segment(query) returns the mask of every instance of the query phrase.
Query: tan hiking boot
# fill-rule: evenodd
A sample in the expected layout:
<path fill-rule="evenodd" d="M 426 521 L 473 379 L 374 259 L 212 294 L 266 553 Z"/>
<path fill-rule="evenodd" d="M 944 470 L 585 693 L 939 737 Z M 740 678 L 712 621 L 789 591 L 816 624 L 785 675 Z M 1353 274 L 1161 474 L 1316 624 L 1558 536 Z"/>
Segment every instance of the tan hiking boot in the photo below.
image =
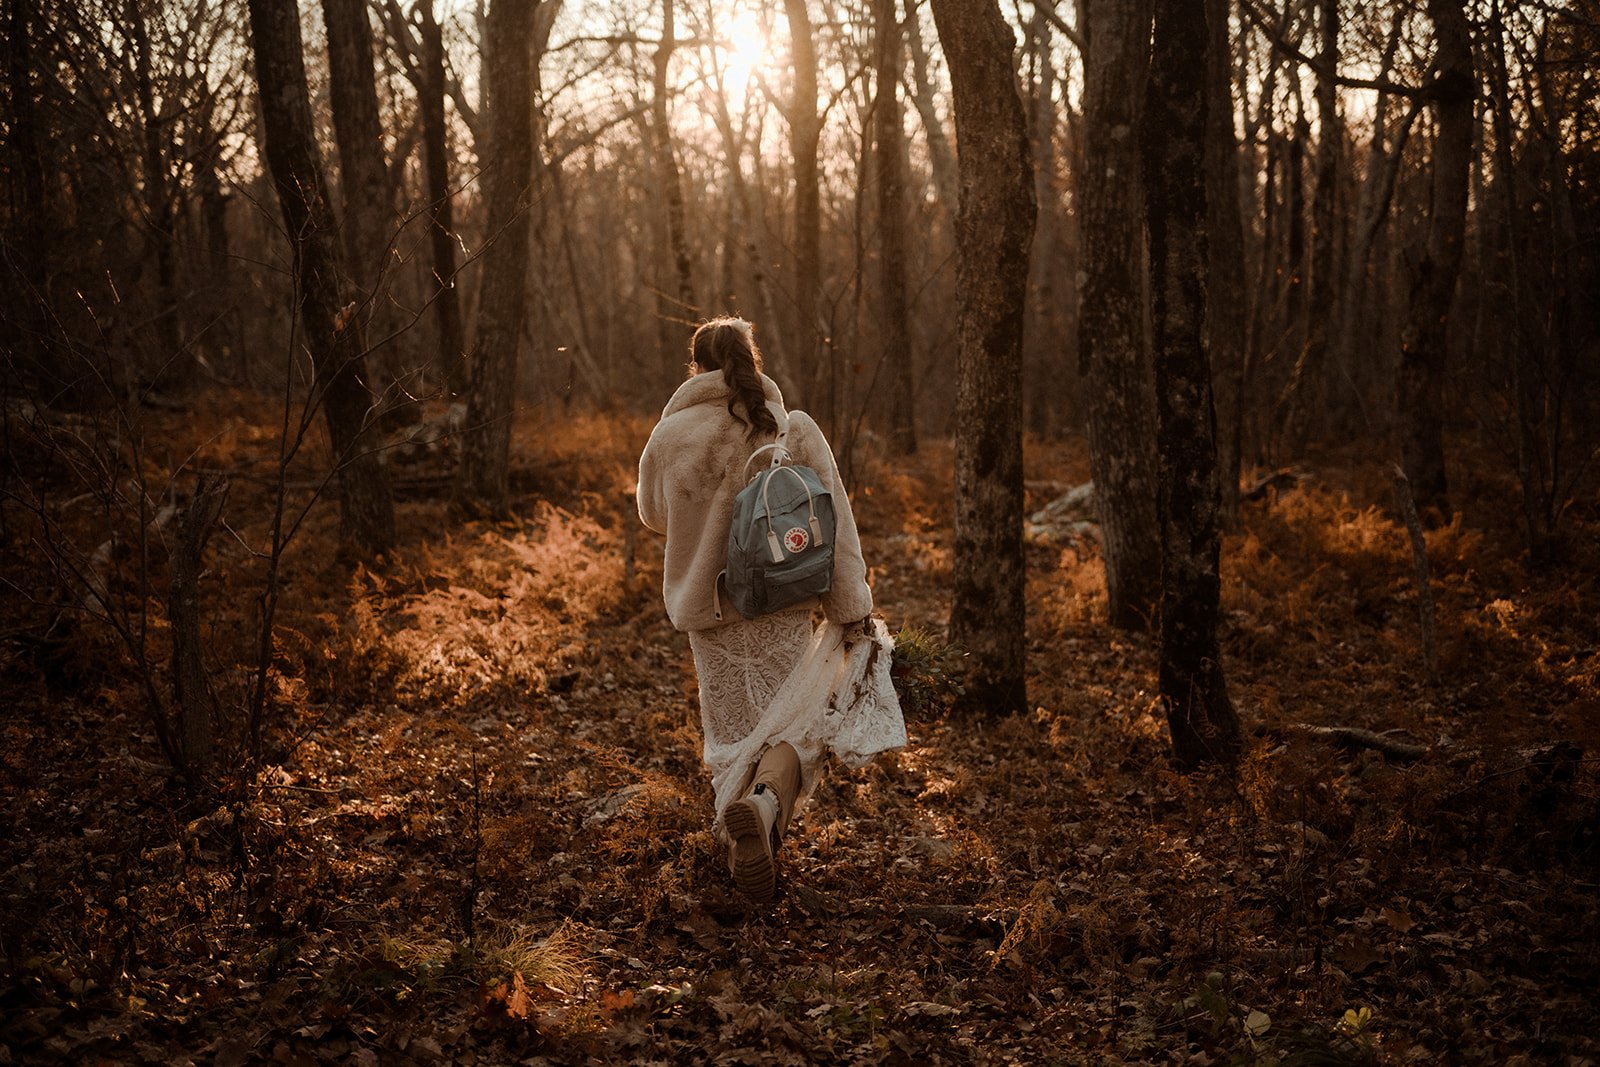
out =
<path fill-rule="evenodd" d="M 730 805 L 724 813 L 724 822 L 730 841 L 730 870 L 738 888 L 758 904 L 770 903 L 775 896 L 776 880 L 775 854 L 778 836 L 776 825 L 780 810 L 777 794 L 763 784 L 758 784 L 751 794 Z"/>

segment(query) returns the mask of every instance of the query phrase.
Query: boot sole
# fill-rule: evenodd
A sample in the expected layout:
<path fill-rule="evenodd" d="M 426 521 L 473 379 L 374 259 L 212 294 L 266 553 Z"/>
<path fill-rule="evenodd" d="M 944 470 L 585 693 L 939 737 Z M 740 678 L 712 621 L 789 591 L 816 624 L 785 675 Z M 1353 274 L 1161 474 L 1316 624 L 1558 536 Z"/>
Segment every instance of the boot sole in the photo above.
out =
<path fill-rule="evenodd" d="M 733 877 L 738 889 L 757 903 L 769 903 L 775 894 L 775 862 L 766 840 L 763 821 L 754 806 L 741 801 L 730 805 L 724 816 L 725 827 L 733 843 Z"/>

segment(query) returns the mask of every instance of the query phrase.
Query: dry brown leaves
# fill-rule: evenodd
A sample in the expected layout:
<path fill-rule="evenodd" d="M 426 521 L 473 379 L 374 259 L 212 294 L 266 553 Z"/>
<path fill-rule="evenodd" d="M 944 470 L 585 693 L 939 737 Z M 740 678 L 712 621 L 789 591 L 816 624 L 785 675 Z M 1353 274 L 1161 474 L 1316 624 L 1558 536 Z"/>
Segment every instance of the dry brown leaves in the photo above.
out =
<path fill-rule="evenodd" d="M 1429 534 L 1446 671 L 1440 688 L 1423 684 L 1406 538 L 1358 456 L 1327 464 L 1297 488 L 1251 507 L 1226 549 L 1227 669 L 1254 742 L 1236 780 L 1168 771 L 1150 638 L 1107 630 L 1098 560 L 1082 546 L 1029 545 L 1032 715 L 912 722 L 912 748 L 857 774 L 831 773 L 784 847 L 780 900 L 763 913 L 736 896 L 709 831 L 690 655 L 659 607 L 660 543 L 635 529 L 625 491 L 648 424 L 586 417 L 517 431 L 519 523 L 456 524 L 444 504 L 413 498 L 400 509 L 407 540 L 383 568 L 359 569 L 337 559 L 330 509 L 319 510 L 294 556 L 279 647 L 278 759 L 208 798 L 190 799 L 150 769 L 157 759 L 124 691 L 129 678 L 87 629 L 40 660 L 36 645 L 5 648 L 8 870 L 0 875 L 6 956 L 0 1058 L 12 1061 L 481 1063 L 1590 1062 L 1600 1057 L 1596 730 L 1600 700 L 1594 511 L 1576 511 L 1567 566 L 1533 571 L 1511 549 L 1509 519 L 1486 508 Z M 932 445 L 913 467 L 858 461 L 855 494 L 880 604 L 892 625 L 942 626 L 948 575 L 948 450 Z M 251 576 L 244 555 L 221 555 L 206 590 L 220 640 L 249 621 Z M 1430 751 L 1409 765 L 1293 730 L 1300 723 L 1395 731 Z M 1031 507 L 1086 476 L 1081 446 L 1030 447 Z M 240 407 L 208 463 L 249 465 L 269 440 Z M 239 493 L 229 518 L 248 542 L 264 497 Z M 89 649 L 99 657 L 92 675 L 59 667 Z"/>

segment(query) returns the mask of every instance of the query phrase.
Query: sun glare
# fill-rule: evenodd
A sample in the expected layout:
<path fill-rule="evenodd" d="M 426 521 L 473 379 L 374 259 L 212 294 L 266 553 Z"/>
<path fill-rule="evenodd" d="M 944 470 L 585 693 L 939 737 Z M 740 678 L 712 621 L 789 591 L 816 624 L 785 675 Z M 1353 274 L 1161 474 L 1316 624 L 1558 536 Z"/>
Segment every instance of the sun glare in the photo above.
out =
<path fill-rule="evenodd" d="M 742 10 L 735 15 L 719 30 L 718 39 L 724 57 L 723 84 L 732 104 L 741 105 L 756 71 L 766 62 L 769 43 L 767 34 L 757 13 L 751 10 Z"/>

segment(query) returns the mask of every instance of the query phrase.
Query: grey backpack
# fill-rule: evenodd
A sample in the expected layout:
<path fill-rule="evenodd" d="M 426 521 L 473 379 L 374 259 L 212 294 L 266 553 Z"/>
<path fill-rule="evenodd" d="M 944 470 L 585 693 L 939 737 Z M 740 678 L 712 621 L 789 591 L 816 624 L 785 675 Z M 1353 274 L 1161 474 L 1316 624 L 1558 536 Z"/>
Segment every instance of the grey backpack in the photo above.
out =
<path fill-rule="evenodd" d="M 762 453 L 772 452 L 770 464 L 760 470 L 736 496 L 728 544 L 727 567 L 720 578 L 735 607 L 745 618 L 754 618 L 790 607 L 829 592 L 832 583 L 836 521 L 832 497 L 813 468 L 792 463 L 785 444 L 789 424 L 786 416 L 776 442 L 757 449 L 745 466 L 745 476 Z M 720 594 L 716 604 L 716 618 L 722 618 Z"/>

